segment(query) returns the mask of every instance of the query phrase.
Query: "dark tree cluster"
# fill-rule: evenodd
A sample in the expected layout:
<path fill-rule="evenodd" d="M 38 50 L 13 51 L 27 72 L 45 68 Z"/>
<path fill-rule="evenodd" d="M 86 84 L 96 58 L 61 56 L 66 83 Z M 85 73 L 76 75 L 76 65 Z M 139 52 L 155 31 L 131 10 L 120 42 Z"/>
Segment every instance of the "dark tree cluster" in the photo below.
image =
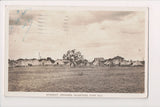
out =
<path fill-rule="evenodd" d="M 66 54 L 63 55 L 63 59 L 65 60 L 69 60 L 71 65 L 76 66 L 82 63 L 85 63 L 86 62 L 86 58 L 85 60 L 84 58 L 80 51 L 76 51 L 75 49 L 71 50 L 68 50 Z"/>

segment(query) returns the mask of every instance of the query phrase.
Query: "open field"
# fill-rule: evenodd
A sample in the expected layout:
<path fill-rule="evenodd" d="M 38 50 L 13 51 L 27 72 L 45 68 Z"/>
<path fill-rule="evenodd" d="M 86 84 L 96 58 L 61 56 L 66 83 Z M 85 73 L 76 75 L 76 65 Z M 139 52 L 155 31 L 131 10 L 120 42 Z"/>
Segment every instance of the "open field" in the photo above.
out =
<path fill-rule="evenodd" d="M 34 92 L 96 92 L 103 93 L 101 92 L 110 93 L 143 93 L 144 91 L 144 67 L 94 67 L 76 68 L 48 66 L 32 66 L 30 67 L 21 67 L 9 68 L 9 87 L 8 91 L 13 91 Z"/>

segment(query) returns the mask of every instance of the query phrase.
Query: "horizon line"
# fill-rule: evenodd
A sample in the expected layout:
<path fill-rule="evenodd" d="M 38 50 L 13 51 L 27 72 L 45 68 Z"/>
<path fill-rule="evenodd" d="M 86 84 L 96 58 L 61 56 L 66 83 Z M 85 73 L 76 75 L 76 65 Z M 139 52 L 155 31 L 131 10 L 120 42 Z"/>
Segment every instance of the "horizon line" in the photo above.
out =
<path fill-rule="evenodd" d="M 142 60 L 138 59 L 126 59 L 123 57 L 118 55 L 116 56 L 107 58 L 101 57 L 95 57 L 91 60 L 94 60 L 96 58 L 104 58 L 105 60 L 110 59 L 112 59 L 116 57 L 120 57 L 124 59 L 125 60 L 139 61 L 145 61 L 145 59 Z M 51 57 L 47 56 L 49 57 L 45 57 L 37 58 L 36 57 L 30 58 L 20 58 L 14 59 L 8 58 L 8 60 L 12 60 L 25 59 L 45 59 L 50 58 L 54 60 L 62 59 L 64 58 L 55 58 L 55 59 Z M 87 60 L 89 59 L 85 58 L 83 58 Z"/>

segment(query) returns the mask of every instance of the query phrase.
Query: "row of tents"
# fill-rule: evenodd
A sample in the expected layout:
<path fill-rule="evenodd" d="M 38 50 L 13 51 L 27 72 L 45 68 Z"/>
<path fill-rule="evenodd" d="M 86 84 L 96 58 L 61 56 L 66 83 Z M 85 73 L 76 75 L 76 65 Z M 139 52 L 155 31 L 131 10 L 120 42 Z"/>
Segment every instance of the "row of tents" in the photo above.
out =
<path fill-rule="evenodd" d="M 48 65 L 57 66 L 69 66 L 73 67 L 74 66 L 73 63 L 72 63 L 68 60 L 61 59 L 53 60 L 53 59 L 49 57 L 45 59 L 26 59 L 10 60 L 8 61 L 9 65 L 9 67 L 17 67 L 26 66 L 24 67 L 31 66 L 50 66 Z M 86 60 L 81 62 L 82 63 L 78 63 L 77 66 L 83 66 L 81 67 L 86 66 L 111 66 L 109 67 L 114 66 L 144 66 L 145 61 L 139 61 L 125 60 L 123 57 L 117 56 L 116 57 L 107 59 L 105 59 L 101 57 L 98 58 L 94 58 L 94 60 L 90 62 Z"/>

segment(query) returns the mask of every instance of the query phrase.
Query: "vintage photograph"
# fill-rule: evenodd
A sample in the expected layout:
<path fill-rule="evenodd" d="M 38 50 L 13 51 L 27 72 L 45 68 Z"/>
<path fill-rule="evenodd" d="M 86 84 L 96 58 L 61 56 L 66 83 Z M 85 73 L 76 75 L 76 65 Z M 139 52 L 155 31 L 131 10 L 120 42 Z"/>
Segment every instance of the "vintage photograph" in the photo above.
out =
<path fill-rule="evenodd" d="M 116 94 L 116 93 L 129 95 L 132 94 L 139 94 L 147 96 L 147 92 L 148 44 L 148 8 L 128 8 L 86 7 L 57 7 L 15 6 L 7 6 L 6 10 L 6 67 L 5 82 L 7 93 L 23 93 L 38 92 L 47 94 L 48 93 L 56 93 L 60 94 L 65 93 L 72 93 L 65 96 L 73 96 L 74 93 L 86 93 L 86 97 L 94 92 L 93 96 L 98 94 L 107 97 L 107 94 Z"/>

